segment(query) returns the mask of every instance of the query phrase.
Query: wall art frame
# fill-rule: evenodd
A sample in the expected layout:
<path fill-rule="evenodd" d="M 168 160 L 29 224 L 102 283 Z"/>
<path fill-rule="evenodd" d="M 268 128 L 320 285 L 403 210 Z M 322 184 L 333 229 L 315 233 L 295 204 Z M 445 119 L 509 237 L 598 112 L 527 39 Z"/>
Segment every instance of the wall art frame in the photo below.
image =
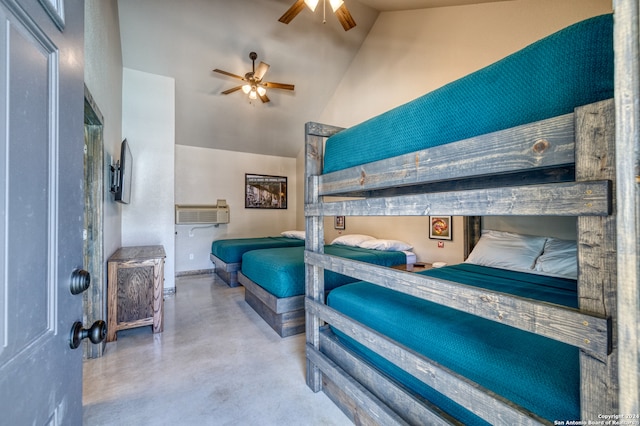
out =
<path fill-rule="evenodd" d="M 452 216 L 429 216 L 429 239 L 448 240 L 452 240 L 452 226 L 453 228 Z"/>
<path fill-rule="evenodd" d="M 277 176 L 245 173 L 245 208 L 264 209 L 287 209 L 287 177 L 283 176 Z"/>

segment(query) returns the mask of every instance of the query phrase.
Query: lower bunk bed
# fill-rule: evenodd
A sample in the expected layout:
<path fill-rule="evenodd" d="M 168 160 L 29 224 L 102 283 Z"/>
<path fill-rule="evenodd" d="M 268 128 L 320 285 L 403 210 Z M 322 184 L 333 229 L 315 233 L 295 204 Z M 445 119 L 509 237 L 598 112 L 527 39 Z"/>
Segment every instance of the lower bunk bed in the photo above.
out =
<path fill-rule="evenodd" d="M 358 282 L 335 289 L 328 296 L 327 305 L 341 314 L 351 318 L 363 326 L 399 343 L 413 352 L 422 365 L 432 366 L 416 377 L 399 368 L 375 352 L 349 338 L 350 328 L 341 329 L 340 325 L 325 329 L 321 335 L 320 350 L 358 381 L 369 385 L 368 390 L 374 395 L 384 391 L 349 363 L 350 357 L 358 357 L 402 388 L 414 398 L 429 401 L 440 417 L 468 425 L 486 425 L 490 424 L 456 402 L 469 397 L 462 393 L 449 391 L 447 396 L 430 387 L 447 376 L 452 380 L 465 377 L 504 401 L 521 406 L 534 419 L 544 422 L 561 421 L 580 418 L 580 387 L 579 350 L 572 346 L 418 298 L 366 282 Z M 567 279 L 468 264 L 461 264 L 427 271 L 420 274 L 511 294 L 530 297 L 543 301 L 577 308 L 576 280 Z M 435 421 L 427 419 L 428 414 L 417 412 L 411 420 L 417 424 Z M 329 392 L 332 399 L 340 406 L 344 400 Z M 402 405 L 394 406 L 391 398 L 391 408 L 406 413 Z M 485 419 L 492 417 L 491 406 L 487 406 Z"/>
<path fill-rule="evenodd" d="M 213 241 L 211 247 L 210 259 L 215 267 L 215 273 L 226 283 L 231 287 L 235 287 L 239 285 L 237 277 L 237 273 L 241 268 L 242 255 L 248 251 L 252 250 L 283 247 L 287 247 L 304 246 L 304 231 L 285 231 L 279 236 L 248 238 L 222 239 Z"/>
<path fill-rule="evenodd" d="M 304 247 L 291 247 L 249 251 L 243 256 L 241 272 L 238 273 L 238 280 L 245 288 L 245 301 L 282 337 L 303 333 L 305 329 L 305 313 L 304 309 L 305 281 Z M 415 263 L 415 254 L 407 251 L 369 249 L 361 247 L 329 244 L 324 247 L 325 253 L 365 263 L 388 267 Z M 328 271 L 324 274 L 327 291 L 357 280 L 349 276 Z"/>

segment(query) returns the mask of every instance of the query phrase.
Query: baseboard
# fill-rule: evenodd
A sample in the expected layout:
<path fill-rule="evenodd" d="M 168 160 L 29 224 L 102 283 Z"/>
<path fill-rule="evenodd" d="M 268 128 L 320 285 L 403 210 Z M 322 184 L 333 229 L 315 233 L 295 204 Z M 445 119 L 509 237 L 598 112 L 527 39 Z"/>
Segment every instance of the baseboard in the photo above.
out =
<path fill-rule="evenodd" d="M 188 271 L 180 271 L 175 274 L 176 278 L 180 277 L 196 275 L 200 275 L 213 274 L 215 270 L 216 269 L 213 268 L 209 269 L 192 270 Z"/>

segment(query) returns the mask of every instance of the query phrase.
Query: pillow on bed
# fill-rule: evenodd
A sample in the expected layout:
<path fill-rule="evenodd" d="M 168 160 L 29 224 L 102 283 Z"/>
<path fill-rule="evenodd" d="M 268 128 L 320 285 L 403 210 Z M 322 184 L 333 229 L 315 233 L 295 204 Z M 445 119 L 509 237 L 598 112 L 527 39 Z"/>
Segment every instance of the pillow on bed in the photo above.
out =
<path fill-rule="evenodd" d="M 289 238 L 301 239 L 304 240 L 305 238 L 305 231 L 289 230 L 291 231 L 285 231 L 280 234 L 283 236 Z"/>
<path fill-rule="evenodd" d="M 577 245 L 576 241 L 563 240 L 554 238 L 549 238 L 545 244 L 543 254 L 536 260 L 535 267 L 536 271 L 562 276 L 568 278 L 577 279 Z"/>
<path fill-rule="evenodd" d="M 489 230 L 484 230 L 482 234 L 481 238 L 465 262 L 486 266 L 508 269 L 531 270 L 534 268 L 535 262 L 542 252 L 545 244 L 546 238 L 542 237 L 522 235 L 508 232 Z"/>
<path fill-rule="evenodd" d="M 336 238 L 330 244 L 358 247 L 365 241 L 376 239 L 374 237 L 366 235 L 358 234 L 352 234 L 348 235 L 343 235 Z"/>
<path fill-rule="evenodd" d="M 360 245 L 361 248 L 373 249 L 377 250 L 390 251 L 402 251 L 411 250 L 413 247 L 407 243 L 398 240 L 382 239 L 373 239 L 362 242 Z"/>

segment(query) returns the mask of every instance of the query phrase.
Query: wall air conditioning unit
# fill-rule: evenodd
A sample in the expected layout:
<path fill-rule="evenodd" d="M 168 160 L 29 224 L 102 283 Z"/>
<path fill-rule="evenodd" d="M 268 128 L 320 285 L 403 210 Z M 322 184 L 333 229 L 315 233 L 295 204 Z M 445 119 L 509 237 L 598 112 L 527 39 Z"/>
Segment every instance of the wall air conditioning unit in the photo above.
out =
<path fill-rule="evenodd" d="M 220 224 L 229 223 L 230 214 L 229 213 L 229 208 L 225 200 L 218 200 L 218 205 L 175 205 L 175 223 L 179 225 L 188 224 Z"/>

